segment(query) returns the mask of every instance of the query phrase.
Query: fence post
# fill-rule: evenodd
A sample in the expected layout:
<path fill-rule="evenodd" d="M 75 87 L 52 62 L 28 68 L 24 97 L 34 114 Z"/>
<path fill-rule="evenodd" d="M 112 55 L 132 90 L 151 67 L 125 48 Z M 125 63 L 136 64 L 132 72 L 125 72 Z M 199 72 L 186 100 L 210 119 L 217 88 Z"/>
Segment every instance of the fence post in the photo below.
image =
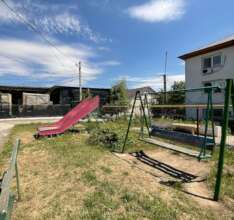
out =
<path fill-rule="evenodd" d="M 20 188 L 19 177 L 18 166 L 17 162 L 18 164 L 17 157 L 20 145 L 20 139 L 17 139 L 16 142 L 17 153 L 16 151 L 17 155 L 16 154 L 15 168 L 16 180 L 17 188 L 17 199 L 19 200 L 21 199 L 20 192 Z"/>
<path fill-rule="evenodd" d="M 227 79 L 226 82 L 225 98 L 224 109 L 224 113 L 222 130 L 222 134 L 220 146 L 220 150 L 219 157 L 217 173 L 216 180 L 214 196 L 214 200 L 217 201 L 219 200 L 221 185 L 222 176 L 223 170 L 224 160 L 224 156 L 226 143 L 226 139 L 228 127 L 229 113 L 229 108 L 231 96 L 231 91 L 233 86 L 233 82 L 231 79 Z"/>

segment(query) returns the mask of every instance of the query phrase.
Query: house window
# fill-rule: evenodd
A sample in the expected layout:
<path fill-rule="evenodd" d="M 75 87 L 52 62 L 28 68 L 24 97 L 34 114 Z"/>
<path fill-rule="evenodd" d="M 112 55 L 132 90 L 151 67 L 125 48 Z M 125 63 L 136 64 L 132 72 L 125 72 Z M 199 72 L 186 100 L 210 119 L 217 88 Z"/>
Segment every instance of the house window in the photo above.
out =
<path fill-rule="evenodd" d="M 208 57 L 206 57 L 202 59 L 202 71 L 204 74 L 208 74 L 213 73 L 215 68 L 222 66 L 222 55 L 220 54 L 216 55 L 215 55 Z"/>
<path fill-rule="evenodd" d="M 211 57 L 207 58 L 204 58 L 203 63 L 203 69 L 211 68 L 212 66 L 212 61 Z"/>
<path fill-rule="evenodd" d="M 215 55 L 217 56 L 213 56 L 213 67 L 218 67 L 222 65 L 222 59 L 221 55 Z"/>

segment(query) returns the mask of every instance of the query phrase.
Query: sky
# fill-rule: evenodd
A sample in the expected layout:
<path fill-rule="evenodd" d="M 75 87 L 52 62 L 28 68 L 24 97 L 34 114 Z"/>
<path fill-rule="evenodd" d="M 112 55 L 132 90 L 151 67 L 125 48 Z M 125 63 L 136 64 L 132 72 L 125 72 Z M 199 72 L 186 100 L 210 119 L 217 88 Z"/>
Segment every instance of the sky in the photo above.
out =
<path fill-rule="evenodd" d="M 12 13 L 1 0 L 0 2 L 0 85 L 33 86 L 46 87 L 56 85 L 79 86 L 77 62 L 82 61 L 82 82 L 84 86 L 103 88 L 108 88 L 119 80 L 126 79 L 129 89 L 144 86 L 150 86 L 156 90 L 163 87 L 162 76 L 164 72 L 165 52 L 168 51 L 168 61 L 167 70 L 168 88 L 175 81 L 184 80 L 184 63 L 177 57 L 183 54 L 225 37 L 234 33 L 234 15 L 233 11 L 234 5 L 233 0 L 146 0 L 49 0 L 4 0 L 7 4 L 17 12 L 18 16 Z M 24 22 L 31 23 L 36 31 L 32 31 Z"/>

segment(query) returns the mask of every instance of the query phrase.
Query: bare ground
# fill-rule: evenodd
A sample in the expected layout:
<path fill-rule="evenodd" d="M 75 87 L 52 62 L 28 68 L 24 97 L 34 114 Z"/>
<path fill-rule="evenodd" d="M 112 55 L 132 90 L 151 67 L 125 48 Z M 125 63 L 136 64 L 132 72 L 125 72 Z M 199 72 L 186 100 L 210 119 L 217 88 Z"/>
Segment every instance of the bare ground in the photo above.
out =
<path fill-rule="evenodd" d="M 130 154 L 115 154 L 120 158 L 133 166 L 138 168 L 149 175 L 154 176 L 157 182 L 163 184 L 168 185 L 172 184 L 176 182 L 182 183 L 178 189 L 186 194 L 190 198 L 197 202 L 200 206 L 210 208 L 218 213 L 225 210 L 229 212 L 223 204 L 212 201 L 213 196 L 213 192 L 209 189 L 206 183 L 206 179 L 208 175 L 210 170 L 210 166 L 208 162 L 200 162 L 196 159 L 178 154 L 173 153 L 170 151 L 163 149 L 157 148 L 157 150 L 149 151 L 144 152 L 146 155 L 160 163 L 162 163 L 174 168 L 177 170 L 196 176 L 197 177 L 189 182 L 184 182 L 179 178 L 173 177 L 164 171 L 162 171 L 156 167 L 149 166 L 149 165 L 142 162 L 134 156 Z"/>

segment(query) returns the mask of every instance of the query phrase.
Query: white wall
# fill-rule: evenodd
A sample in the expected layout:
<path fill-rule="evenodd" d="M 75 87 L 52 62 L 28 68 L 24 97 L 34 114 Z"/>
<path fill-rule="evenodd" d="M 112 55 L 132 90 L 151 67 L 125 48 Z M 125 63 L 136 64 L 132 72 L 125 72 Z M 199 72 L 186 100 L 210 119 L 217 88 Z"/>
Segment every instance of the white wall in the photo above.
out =
<path fill-rule="evenodd" d="M 141 103 L 139 99 L 137 99 L 136 102 L 134 111 L 134 115 L 136 116 L 140 116 L 141 114 Z M 149 94 L 147 94 L 147 98 L 149 106 L 151 104 L 156 104 L 156 100 L 154 96 Z M 134 101 L 134 97 L 130 99 L 130 107 L 128 111 L 128 113 L 131 113 L 132 108 Z M 143 102 L 144 102 L 145 96 L 146 95 L 142 95 L 141 97 Z M 145 110 L 146 115 L 148 115 L 148 111 L 146 107 Z"/>
<path fill-rule="evenodd" d="M 186 60 L 185 65 L 185 73 L 186 87 L 187 89 L 192 88 L 196 88 L 203 87 L 205 82 L 209 82 L 223 80 L 230 78 L 234 79 L 234 46 L 219 50 L 209 53 L 191 58 Z M 204 57 L 210 56 L 221 53 L 223 57 L 224 61 L 224 65 L 213 73 L 204 75 L 202 67 L 202 61 Z M 206 103 L 207 99 L 207 94 L 203 92 L 198 92 L 194 93 L 186 93 L 186 102 L 189 104 L 195 104 Z M 224 100 L 224 93 L 213 93 L 213 102 L 217 104 L 223 104 Z M 191 109 L 187 111 L 187 117 L 191 117 L 194 118 L 195 112 Z"/>

